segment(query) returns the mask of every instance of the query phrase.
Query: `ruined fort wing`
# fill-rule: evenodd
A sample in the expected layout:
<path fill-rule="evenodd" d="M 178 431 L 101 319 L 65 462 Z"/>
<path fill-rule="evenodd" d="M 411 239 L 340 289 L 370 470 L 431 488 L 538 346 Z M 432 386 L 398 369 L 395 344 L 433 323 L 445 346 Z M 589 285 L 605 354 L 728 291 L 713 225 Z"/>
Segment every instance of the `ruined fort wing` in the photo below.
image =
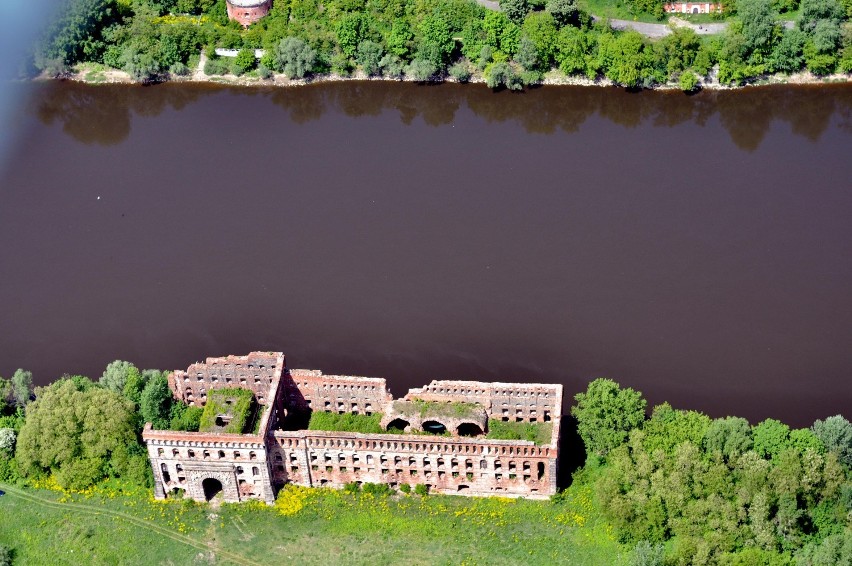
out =
<path fill-rule="evenodd" d="M 247 355 L 211 358 L 169 375 L 169 385 L 176 399 L 204 409 L 198 433 L 153 429 L 149 422 L 143 432 L 155 478 L 155 497 L 162 498 L 181 489 L 191 498 L 203 502 L 219 494 L 230 503 L 254 498 L 273 504 L 276 492 L 287 483 L 309 486 L 342 487 L 348 483 L 382 483 L 394 487 L 425 484 L 431 492 L 447 494 L 521 496 L 540 499 L 556 493 L 562 397 L 562 385 L 439 380 L 412 390 L 399 400 L 392 397 L 383 378 L 324 375 L 316 370 L 288 370 L 283 353 L 254 352 Z M 310 429 L 311 414 L 319 412 L 378 421 L 374 433 Z"/>

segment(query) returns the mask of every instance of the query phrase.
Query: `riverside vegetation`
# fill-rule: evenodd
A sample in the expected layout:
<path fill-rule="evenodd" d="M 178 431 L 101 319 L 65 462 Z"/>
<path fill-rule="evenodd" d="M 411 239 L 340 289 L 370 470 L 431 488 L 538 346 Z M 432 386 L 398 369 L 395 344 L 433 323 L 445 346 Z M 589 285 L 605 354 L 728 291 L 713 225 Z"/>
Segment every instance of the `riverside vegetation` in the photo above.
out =
<path fill-rule="evenodd" d="M 209 58 L 204 69 L 207 75 L 246 74 L 268 79 L 276 71 L 294 79 L 330 73 L 346 77 L 359 70 L 363 75 L 431 81 L 450 77 L 462 82 L 478 77 L 494 88 L 520 89 L 555 73 L 594 80 L 604 78 L 628 87 L 650 87 L 675 83 L 691 91 L 714 72 L 720 84 L 739 84 L 772 73 L 794 73 L 805 69 L 817 75 L 852 72 L 852 0 L 725 0 L 723 14 L 731 22 L 724 34 L 700 37 L 690 28 L 678 28 L 662 39 L 650 40 L 634 31 L 615 31 L 604 21 L 595 21 L 572 0 L 501 0 L 501 11 L 491 11 L 470 0 L 276 0 L 269 15 L 247 29 L 227 20 L 224 0 L 69 0 L 65 10 L 55 18 L 35 52 L 34 67 L 55 76 L 78 62 L 92 62 L 124 70 L 135 80 L 147 81 L 188 74 L 199 62 L 200 49 L 207 49 Z M 665 0 L 625 0 L 630 12 L 661 16 Z M 241 50 L 235 59 L 216 58 L 215 47 Z M 796 25 L 789 30 L 780 22 L 780 12 L 796 19 Z M 257 62 L 253 49 L 265 49 L 265 55 Z"/>
<path fill-rule="evenodd" d="M 97 383 L 80 376 L 65 376 L 47 387 L 33 389 L 31 374 L 22 370 L 0 384 L 0 479 L 7 494 L 0 503 L 16 521 L 0 521 L 0 545 L 6 562 L 37 562 L 47 554 L 75 561 L 118 563 L 132 560 L 143 542 L 150 563 L 206 559 L 247 564 L 294 556 L 307 563 L 349 562 L 466 563 L 498 562 L 549 564 L 570 560 L 583 564 L 665 565 L 696 564 L 829 566 L 852 562 L 852 423 L 839 415 L 816 421 L 811 428 L 793 430 L 770 418 L 754 426 L 736 416 L 713 419 L 699 412 L 674 409 L 664 402 L 647 415 L 643 395 L 607 379 L 594 380 L 570 408 L 586 450 L 586 464 L 575 472 L 571 485 L 548 501 L 430 496 L 423 485 L 405 486 L 397 494 L 386 486 L 349 486 L 343 491 L 287 485 L 272 508 L 256 502 L 222 505 L 216 509 L 184 499 L 152 500 L 150 468 L 140 438 L 142 422 L 154 420 L 169 426 L 198 425 L 200 415 L 162 394 L 163 373 L 116 361 L 109 366 Z"/>

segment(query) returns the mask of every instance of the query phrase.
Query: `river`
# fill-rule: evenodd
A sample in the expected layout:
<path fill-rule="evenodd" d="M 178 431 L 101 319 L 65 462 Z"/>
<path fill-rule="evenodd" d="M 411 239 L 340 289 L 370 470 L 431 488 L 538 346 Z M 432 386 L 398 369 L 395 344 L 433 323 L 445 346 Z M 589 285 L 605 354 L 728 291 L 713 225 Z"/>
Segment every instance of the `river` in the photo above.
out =
<path fill-rule="evenodd" d="M 715 415 L 740 414 L 755 422 L 771 416 L 802 427 L 852 406 L 852 86 L 772 87 L 696 94 L 626 91 L 614 88 L 546 87 L 518 94 L 471 86 L 350 82 L 265 90 L 193 85 L 99 86 L 52 82 L 18 86 L 27 100 L 16 120 L 13 151 L 0 173 L 0 306 L 0 375 L 9 377 L 18 366 L 30 369 L 42 385 L 67 372 L 98 377 L 110 360 L 127 359 L 144 368 L 182 368 L 205 357 L 261 350 L 284 350 L 291 366 L 386 378 L 395 395 L 436 378 L 564 383 L 568 399 L 601 375 L 641 390 L 652 404 L 663 401 Z"/>

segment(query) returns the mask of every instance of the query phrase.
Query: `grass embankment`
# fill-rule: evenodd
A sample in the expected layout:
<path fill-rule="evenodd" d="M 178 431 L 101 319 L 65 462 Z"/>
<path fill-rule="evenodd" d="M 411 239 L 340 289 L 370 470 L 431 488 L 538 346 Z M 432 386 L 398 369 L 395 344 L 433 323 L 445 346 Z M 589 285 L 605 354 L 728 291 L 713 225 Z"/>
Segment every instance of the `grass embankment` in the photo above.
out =
<path fill-rule="evenodd" d="M 590 484 L 577 481 L 559 502 L 441 496 L 388 496 L 289 486 L 282 492 L 274 509 L 259 503 L 224 505 L 217 509 L 187 501 L 154 502 L 148 490 L 136 488 L 124 492 L 116 482 L 106 482 L 81 494 L 65 494 L 43 489 L 5 488 L 8 494 L 0 499 L 0 515 L 10 520 L 0 521 L 0 543 L 15 549 L 15 564 L 264 564 L 285 561 L 303 564 L 384 564 L 392 562 L 410 564 L 619 564 L 621 548 L 614 540 L 610 527 L 599 517 Z"/>

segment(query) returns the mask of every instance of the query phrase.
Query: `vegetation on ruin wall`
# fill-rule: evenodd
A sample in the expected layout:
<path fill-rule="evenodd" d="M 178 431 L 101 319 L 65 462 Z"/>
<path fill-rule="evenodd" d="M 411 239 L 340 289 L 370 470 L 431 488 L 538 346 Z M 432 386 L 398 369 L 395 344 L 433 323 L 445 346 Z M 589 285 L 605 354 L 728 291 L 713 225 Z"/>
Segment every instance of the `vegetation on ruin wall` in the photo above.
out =
<path fill-rule="evenodd" d="M 506 422 L 495 420 L 489 420 L 488 425 L 488 430 L 486 438 L 496 440 L 524 440 L 533 442 L 537 445 L 547 445 L 551 443 L 553 429 L 551 423 L 525 422 Z"/>
<path fill-rule="evenodd" d="M 251 431 L 246 430 L 252 412 L 254 396 L 252 391 L 247 389 L 234 387 L 210 390 L 200 419 L 199 432 L 221 432 L 235 434 L 240 434 Z M 232 418 L 226 426 L 220 427 L 216 425 L 216 419 L 218 415 L 228 415 Z"/>
<path fill-rule="evenodd" d="M 345 76 L 358 69 L 364 74 L 427 81 L 449 76 L 464 82 L 474 76 L 483 77 L 489 86 L 516 89 L 539 81 L 552 70 L 593 79 L 604 77 L 632 88 L 676 82 L 690 89 L 716 66 L 722 84 L 737 83 L 769 73 L 790 73 L 805 69 L 819 75 L 852 71 L 852 0 L 734 0 L 722 2 L 730 24 L 724 33 L 714 37 L 698 36 L 693 30 L 681 27 L 663 39 L 651 40 L 633 31 L 613 31 L 604 20 L 596 22 L 572 0 L 502 0 L 500 13 L 486 9 L 472 0 L 384 0 L 376 3 L 359 0 L 277 0 L 269 15 L 245 30 L 227 19 L 223 0 L 72 0 L 51 25 L 35 53 L 34 66 L 53 74 L 78 62 L 91 61 L 122 69 L 139 81 L 188 74 L 201 48 L 208 48 L 207 74 L 247 73 L 267 79 L 275 71 L 293 78 L 329 73 Z M 664 0 L 606 0 L 610 4 L 625 7 L 631 13 L 661 16 Z M 214 53 L 215 46 L 242 50 L 237 58 L 217 59 Z M 781 24 L 782 14 L 788 18 L 797 13 L 793 30 Z M 255 48 L 267 49 L 259 63 L 251 54 Z"/>
<path fill-rule="evenodd" d="M 402 400 L 393 402 L 393 409 L 401 415 L 419 415 L 420 419 L 433 418 L 453 418 L 460 419 L 471 418 L 471 419 L 479 417 L 482 413 L 483 407 L 476 403 L 463 402 L 459 401 L 446 402 L 436 401 L 429 401 L 421 399 L 413 399 L 409 401 Z"/>
<path fill-rule="evenodd" d="M 316 411 L 311 413 L 310 420 L 308 426 L 308 430 L 350 432 L 369 434 L 379 434 L 384 432 L 380 425 L 382 414 L 364 415 L 358 415 L 350 413 L 341 414 L 321 411 Z"/>

